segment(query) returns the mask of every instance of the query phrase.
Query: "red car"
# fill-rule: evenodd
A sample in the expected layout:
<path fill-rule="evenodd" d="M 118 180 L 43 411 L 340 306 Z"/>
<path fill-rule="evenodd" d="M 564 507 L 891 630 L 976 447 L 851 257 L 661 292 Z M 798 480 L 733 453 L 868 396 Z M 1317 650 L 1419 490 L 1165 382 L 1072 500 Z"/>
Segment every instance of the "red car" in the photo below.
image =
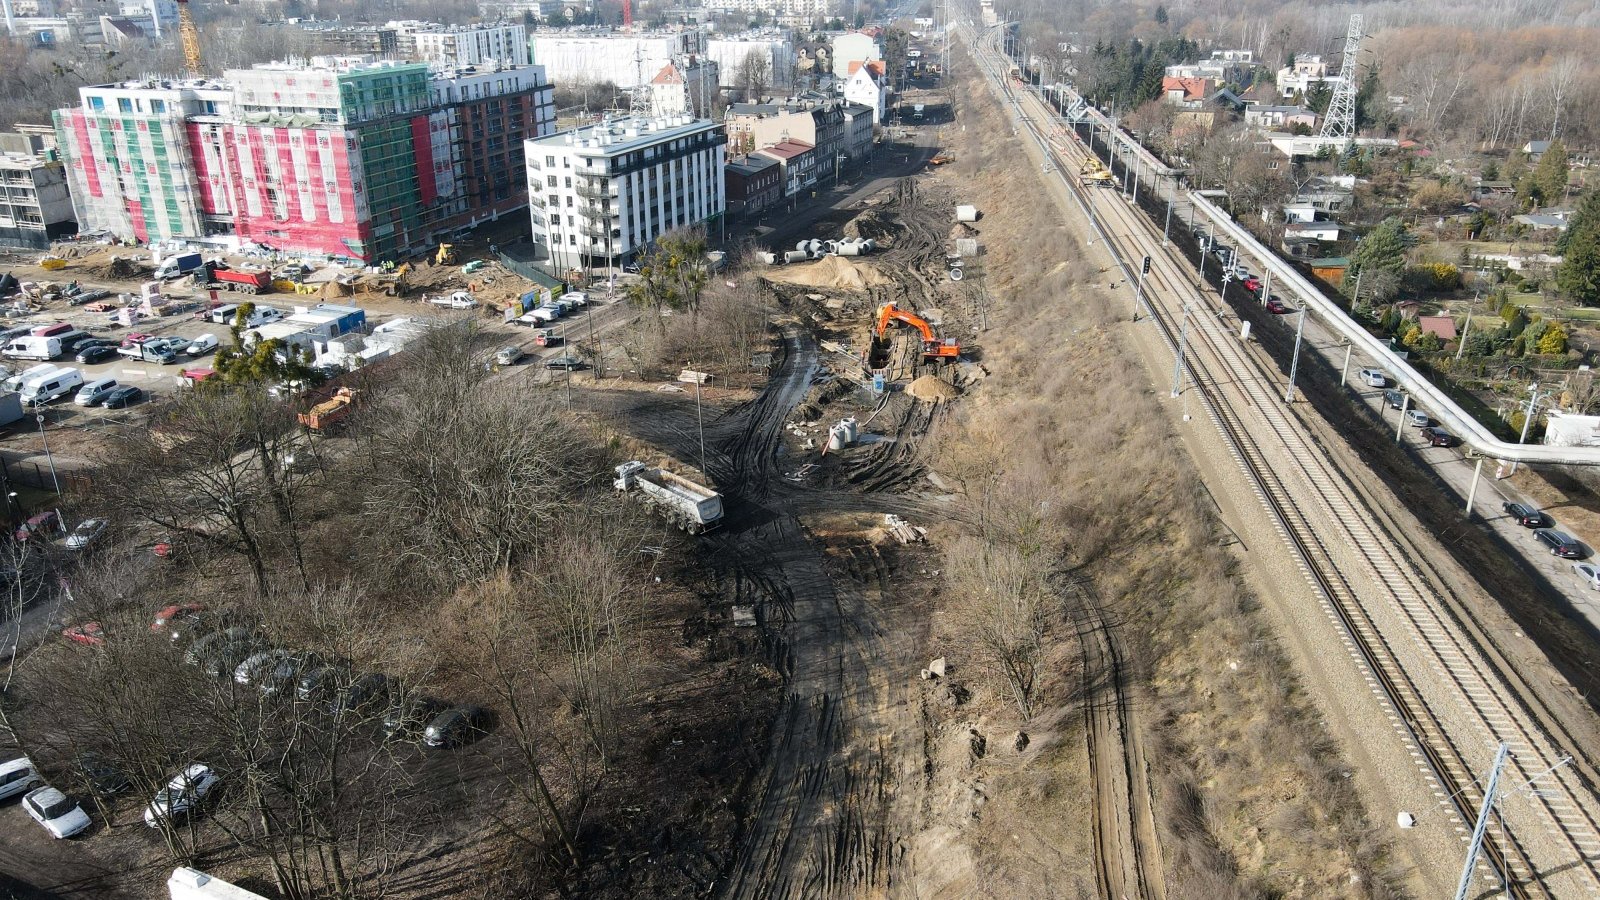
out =
<path fill-rule="evenodd" d="M 132 332 L 123 338 L 120 345 L 123 347 L 132 347 L 140 344 L 154 337 L 154 335 L 136 332 Z"/>
<path fill-rule="evenodd" d="M 1253 276 L 1243 279 L 1242 284 L 1247 290 L 1253 293 L 1258 293 L 1262 287 L 1262 282 L 1257 278 Z"/>
<path fill-rule="evenodd" d="M 199 603 L 169 605 L 158 611 L 150 629 L 154 633 L 160 633 L 170 629 L 172 639 L 177 640 L 182 630 L 197 623 L 199 614 L 207 610 L 207 605 Z"/>
<path fill-rule="evenodd" d="M 58 514 L 53 510 L 37 514 L 27 519 L 25 523 L 14 532 L 14 539 L 19 542 L 25 542 L 36 536 L 48 539 L 61 536 L 63 531 Z"/>
<path fill-rule="evenodd" d="M 88 646 L 103 646 L 106 642 L 101 624 L 97 622 L 89 622 L 66 628 L 62 633 L 66 639 Z"/>
<path fill-rule="evenodd" d="M 1274 314 L 1285 314 L 1291 310 L 1281 301 L 1275 298 L 1270 298 L 1265 305 L 1267 310 Z"/>

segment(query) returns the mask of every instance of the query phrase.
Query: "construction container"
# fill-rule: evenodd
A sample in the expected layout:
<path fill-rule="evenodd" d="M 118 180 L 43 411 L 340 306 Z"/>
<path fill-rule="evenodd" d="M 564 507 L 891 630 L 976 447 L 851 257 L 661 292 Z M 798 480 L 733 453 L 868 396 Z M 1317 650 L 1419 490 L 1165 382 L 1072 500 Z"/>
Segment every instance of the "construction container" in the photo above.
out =
<path fill-rule="evenodd" d="M 979 212 L 976 206 L 972 205 L 958 205 L 956 208 L 956 221 L 966 223 L 976 222 L 979 217 Z"/>

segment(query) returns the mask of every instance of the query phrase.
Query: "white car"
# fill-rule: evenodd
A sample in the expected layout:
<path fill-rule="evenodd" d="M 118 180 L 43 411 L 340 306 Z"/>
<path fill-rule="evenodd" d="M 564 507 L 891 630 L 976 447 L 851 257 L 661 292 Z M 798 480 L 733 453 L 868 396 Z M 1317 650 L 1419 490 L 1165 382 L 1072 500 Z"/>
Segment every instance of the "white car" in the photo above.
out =
<path fill-rule="evenodd" d="M 1581 562 L 1572 564 L 1572 568 L 1576 575 L 1592 589 L 1600 590 L 1600 567 L 1594 564 Z"/>
<path fill-rule="evenodd" d="M 1372 387 L 1383 388 L 1388 385 L 1388 376 L 1384 371 L 1374 368 L 1364 368 L 1360 370 L 1359 375 L 1363 382 Z"/>
<path fill-rule="evenodd" d="M 495 354 L 495 363 L 500 366 L 507 366 L 514 365 L 523 358 L 524 352 L 521 347 L 513 346 L 509 346 L 501 349 Z"/>
<path fill-rule="evenodd" d="M 560 310 L 553 306 L 540 306 L 529 312 L 525 318 L 542 323 L 550 323 L 561 317 Z"/>
<path fill-rule="evenodd" d="M 449 295 L 429 298 L 427 302 L 431 304 L 459 310 L 475 308 L 479 303 L 466 292 L 458 291 Z"/>
<path fill-rule="evenodd" d="M 91 820 L 78 803 L 57 789 L 47 785 L 36 789 L 24 797 L 21 804 L 28 814 L 38 822 L 53 836 L 58 839 L 68 838 L 83 831 L 91 824 Z"/>
<path fill-rule="evenodd" d="M 587 306 L 589 302 L 586 292 L 570 292 L 562 295 L 561 299 L 566 301 L 574 308 L 582 308 Z"/>
<path fill-rule="evenodd" d="M 219 348 L 219 340 L 215 335 L 207 333 L 199 336 L 189 343 L 183 352 L 192 357 L 202 356 L 213 352 Z"/>
<path fill-rule="evenodd" d="M 144 820 L 148 827 L 159 828 L 163 820 L 181 818 L 196 810 L 216 788 L 220 782 L 220 777 L 204 764 L 192 764 L 172 778 L 166 786 L 157 793 L 144 812 Z"/>
<path fill-rule="evenodd" d="M 31 790 L 43 784 L 43 780 L 38 774 L 30 760 L 26 756 L 0 763 L 0 800 L 8 798 Z"/>
<path fill-rule="evenodd" d="M 66 539 L 65 544 L 67 549 L 76 551 L 85 549 L 93 543 L 105 531 L 109 524 L 109 520 L 104 518 L 91 518 L 81 522 Z"/>

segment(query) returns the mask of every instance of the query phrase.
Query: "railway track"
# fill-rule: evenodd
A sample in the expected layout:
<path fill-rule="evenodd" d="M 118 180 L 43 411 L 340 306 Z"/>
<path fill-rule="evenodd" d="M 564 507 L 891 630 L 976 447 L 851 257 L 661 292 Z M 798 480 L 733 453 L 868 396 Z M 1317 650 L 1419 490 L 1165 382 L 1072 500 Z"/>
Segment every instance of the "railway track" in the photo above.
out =
<path fill-rule="evenodd" d="M 1600 896 L 1600 834 L 1592 795 L 1565 761 L 1565 754 L 1539 729 L 1529 725 L 1523 702 L 1436 597 L 1424 573 L 1399 551 L 1380 523 L 1364 509 L 1355 485 L 1312 443 L 1280 397 L 1275 375 L 1244 349 L 1186 265 L 1164 248 L 1160 232 L 1115 190 L 1082 187 L 1069 180 L 1068 188 L 1113 250 L 1126 277 L 1129 261 L 1148 255 L 1153 263 L 1144 294 L 1163 338 L 1174 352 L 1186 334 L 1188 370 L 1194 389 L 1347 642 L 1376 693 L 1384 699 L 1449 808 L 1464 821 L 1474 819 L 1481 799 L 1477 772 L 1495 743 L 1508 742 L 1514 756 L 1502 781 L 1511 785 L 1489 830 L 1484 855 L 1517 897 Z M 1007 84 L 992 49 L 981 53 L 990 80 L 1015 106 L 1017 119 L 1063 172 L 1075 172 L 1088 151 L 1062 128 L 1040 100 Z M 1197 309 L 1184 300 L 1200 294 Z"/>

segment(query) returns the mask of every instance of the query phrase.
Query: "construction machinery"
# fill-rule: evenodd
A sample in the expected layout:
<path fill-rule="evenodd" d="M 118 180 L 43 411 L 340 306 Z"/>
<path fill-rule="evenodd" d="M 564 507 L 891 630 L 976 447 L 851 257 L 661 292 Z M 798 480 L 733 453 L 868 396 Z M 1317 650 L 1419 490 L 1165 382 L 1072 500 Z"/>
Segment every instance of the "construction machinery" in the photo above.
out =
<path fill-rule="evenodd" d="M 357 396 L 356 392 L 346 387 L 341 387 L 328 399 L 313 406 L 307 411 L 298 415 L 298 422 L 310 431 L 321 432 L 337 424 L 352 412 Z"/>
<path fill-rule="evenodd" d="M 941 166 L 949 163 L 953 161 L 953 157 L 942 153 L 929 159 L 929 166 Z"/>
<path fill-rule="evenodd" d="M 446 243 L 440 243 L 436 254 L 435 261 L 435 265 L 450 265 L 455 264 L 457 257 L 452 244 Z"/>
<path fill-rule="evenodd" d="M 1080 167 L 1080 175 L 1083 186 L 1114 186 L 1116 182 L 1115 176 L 1097 159 L 1093 157 L 1086 157 Z"/>
<path fill-rule="evenodd" d="M 898 322 L 917 329 L 922 337 L 924 360 L 934 362 L 959 359 L 961 350 L 956 338 L 942 339 L 937 337 L 930 323 L 916 314 L 899 309 L 896 303 L 890 302 L 882 305 L 876 310 L 868 360 L 868 368 L 882 368 L 886 365 L 891 342 L 887 334 L 890 323 Z"/>
<path fill-rule="evenodd" d="M 616 467 L 615 489 L 621 494 L 636 491 L 646 504 L 656 509 L 674 526 L 692 534 L 699 534 L 716 527 L 724 515 L 721 495 L 712 489 L 660 468 L 648 466 L 641 461 L 630 461 Z"/>
<path fill-rule="evenodd" d="M 201 50 L 198 30 L 191 13 L 189 0 L 177 0 L 179 15 L 181 44 L 187 73 L 192 78 L 203 78 Z"/>

